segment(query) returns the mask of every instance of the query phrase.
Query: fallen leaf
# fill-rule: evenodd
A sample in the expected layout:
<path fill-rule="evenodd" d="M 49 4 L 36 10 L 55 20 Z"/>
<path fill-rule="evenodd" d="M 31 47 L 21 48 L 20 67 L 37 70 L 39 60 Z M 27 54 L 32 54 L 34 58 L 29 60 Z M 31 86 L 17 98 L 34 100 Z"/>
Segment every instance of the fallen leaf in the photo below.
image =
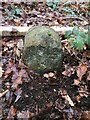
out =
<path fill-rule="evenodd" d="M 23 68 L 29 68 L 22 62 L 22 58 L 21 60 L 20 58 L 18 67 Z"/>
<path fill-rule="evenodd" d="M 14 118 L 14 117 L 16 114 L 16 110 L 13 105 L 10 107 L 10 109 L 8 115 L 7 119 L 8 117 L 8 119 L 13 118 Z"/>
<path fill-rule="evenodd" d="M 75 69 L 72 67 L 68 67 L 70 68 L 66 68 L 66 70 L 61 73 L 65 76 L 66 76 L 70 77 L 73 73 L 74 75 Z"/>
<path fill-rule="evenodd" d="M 79 79 L 80 81 L 85 73 L 86 75 L 87 68 L 87 64 L 83 63 L 80 63 L 78 67 L 76 73 L 77 71 L 77 75 Z"/>
<path fill-rule="evenodd" d="M 61 89 L 58 91 L 58 95 L 62 95 L 63 96 L 67 94 L 67 91 L 65 89 Z"/>
<path fill-rule="evenodd" d="M 90 78 L 90 71 L 88 71 L 87 74 L 87 79 L 89 82 Z"/>
<path fill-rule="evenodd" d="M 22 84 L 22 78 L 20 77 L 18 77 L 17 80 L 14 81 L 12 85 L 12 88 L 17 89 L 18 85 L 21 84 Z"/>
<path fill-rule="evenodd" d="M 11 68 L 14 63 L 12 59 L 10 59 L 8 63 L 8 67 Z"/>
<path fill-rule="evenodd" d="M 11 69 L 13 73 L 12 76 L 12 81 L 15 81 L 18 77 L 18 71 L 15 64 L 13 65 L 12 65 Z"/>
<path fill-rule="evenodd" d="M 4 80 L 8 78 L 9 75 L 5 75 L 4 78 Z"/>
<path fill-rule="evenodd" d="M 90 120 L 90 111 L 83 111 L 81 117 L 82 120 Z"/>
<path fill-rule="evenodd" d="M 65 76 L 70 76 L 72 74 L 66 70 L 61 73 Z"/>
<path fill-rule="evenodd" d="M 78 94 L 76 97 L 77 102 L 80 103 L 80 96 Z"/>
<path fill-rule="evenodd" d="M 11 73 L 12 72 L 11 68 L 9 68 L 5 71 L 5 75 L 7 75 Z"/>
<path fill-rule="evenodd" d="M 25 69 L 21 69 L 19 72 L 19 76 L 18 74 L 19 77 L 23 77 L 28 79 L 29 77 Z"/>
<path fill-rule="evenodd" d="M 71 106 L 74 106 L 74 104 L 69 95 L 64 95 L 66 96 L 61 96 L 64 98 L 68 101 Z"/>
<path fill-rule="evenodd" d="M 81 80 L 75 79 L 74 80 L 73 86 L 74 85 L 79 85 L 80 81 Z"/>
<path fill-rule="evenodd" d="M 51 107 L 53 106 L 53 102 L 51 101 L 45 105 L 50 108 Z"/>
<path fill-rule="evenodd" d="M 29 112 L 30 119 L 31 118 L 35 115 L 35 113 Z"/>
<path fill-rule="evenodd" d="M 20 26 L 20 22 L 15 22 L 15 26 Z"/>

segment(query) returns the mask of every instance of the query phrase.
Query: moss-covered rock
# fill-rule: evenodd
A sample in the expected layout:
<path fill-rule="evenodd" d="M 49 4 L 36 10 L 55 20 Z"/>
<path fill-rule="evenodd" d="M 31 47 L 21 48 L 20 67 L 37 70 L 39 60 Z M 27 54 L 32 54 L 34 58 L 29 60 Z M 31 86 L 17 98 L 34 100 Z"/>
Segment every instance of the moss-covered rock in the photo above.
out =
<path fill-rule="evenodd" d="M 23 55 L 23 59 L 25 63 L 30 69 L 35 71 L 36 72 L 42 73 L 55 70 L 56 69 L 61 66 L 62 62 L 62 54 L 60 38 L 58 34 L 59 33 L 57 33 L 52 29 L 48 27 L 44 26 L 38 26 L 34 27 L 30 29 L 29 30 L 26 34 L 25 36 L 24 45 Z"/>

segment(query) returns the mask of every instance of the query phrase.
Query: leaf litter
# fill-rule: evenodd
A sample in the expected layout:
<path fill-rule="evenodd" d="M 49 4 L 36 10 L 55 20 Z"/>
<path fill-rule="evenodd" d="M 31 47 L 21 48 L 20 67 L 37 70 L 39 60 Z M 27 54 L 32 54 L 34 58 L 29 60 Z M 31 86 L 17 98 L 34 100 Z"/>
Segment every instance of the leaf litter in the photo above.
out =
<path fill-rule="evenodd" d="M 4 38 L 1 43 L 2 45 L 2 50 L 0 51 L 0 55 L 2 58 L 2 66 L 0 63 L 0 75 L 2 82 L 2 90 L 0 93 L 0 99 L 2 96 L 2 101 L 3 105 L 2 107 L 3 115 L 3 119 L 16 119 L 23 118 L 40 120 L 41 119 L 57 119 L 61 120 L 65 119 L 72 120 L 77 120 L 85 119 L 89 120 L 90 106 L 89 92 L 90 90 L 89 86 L 90 84 L 90 68 L 89 63 L 90 59 L 88 50 L 86 50 L 82 53 L 76 53 L 78 52 L 73 50 L 71 51 L 70 52 L 67 46 L 67 41 L 61 45 L 63 45 L 64 56 L 63 65 L 58 71 L 53 71 L 42 75 L 35 73 L 26 66 L 23 62 L 21 58 L 21 51 L 16 52 L 19 45 L 23 48 L 22 41 L 22 36 L 19 40 L 19 38 Z M 19 25 L 23 26 L 38 25 L 46 25 L 51 26 L 55 25 L 66 26 L 67 24 L 73 26 L 78 24 L 78 26 L 87 24 L 86 19 L 89 16 L 84 16 L 87 14 L 82 14 L 87 10 L 86 6 L 85 9 L 83 3 L 81 6 L 76 4 L 77 5 L 71 4 L 71 6 L 69 7 L 73 8 L 73 12 L 69 13 L 70 15 L 74 12 L 79 16 L 83 15 L 82 16 L 83 22 L 79 21 L 79 17 L 75 18 L 66 18 L 66 12 L 68 16 L 68 14 L 66 10 L 61 8 L 65 7 L 64 6 L 63 4 L 60 9 L 59 7 L 59 12 L 52 12 L 50 7 L 44 6 L 40 4 L 37 5 L 33 7 L 31 5 L 27 4 L 21 4 L 20 6 L 18 5 L 22 11 L 21 14 L 18 10 L 14 9 L 17 11 L 14 15 L 15 19 L 11 20 L 7 18 L 9 16 L 8 15 L 4 10 L 3 15 L 4 15 L 2 19 L 7 19 L 6 20 L 6 22 L 3 20 L 2 25 L 14 25 L 19 26 Z M 6 8 L 9 9 L 10 5 L 5 6 L 7 5 L 2 4 L 2 9 Z M 84 9 L 79 9 L 78 7 L 82 8 Z M 61 11 L 64 14 L 60 14 Z M 18 20 L 16 19 L 19 18 Z M 22 18 L 27 18 L 25 19 Z"/>
<path fill-rule="evenodd" d="M 7 40 L 6 44 L 3 43 L 4 39 L 2 43 L 3 44 L 2 49 L 2 55 L 3 53 L 2 61 L 6 61 L 2 63 L 2 67 L 3 71 L 2 76 L 2 88 L 3 92 L 0 93 L 0 97 L 2 97 L 3 101 L 3 108 L 5 111 L 3 113 L 3 118 L 11 119 L 14 118 L 22 118 L 26 116 L 27 116 L 27 119 L 30 118 L 42 119 L 46 117 L 50 119 L 50 118 L 57 119 L 55 118 L 62 119 L 68 119 L 66 118 L 73 119 L 80 119 L 82 118 L 85 111 L 89 111 L 89 87 L 87 83 L 89 80 L 90 73 L 89 75 L 88 57 L 87 60 L 87 64 L 86 62 L 82 62 L 77 59 L 77 61 L 73 65 L 72 62 L 75 58 L 71 56 L 69 59 L 73 60 L 69 62 L 67 57 L 70 53 L 65 48 L 66 52 L 65 58 L 63 62 L 63 66 L 59 71 L 55 71 L 47 73 L 40 75 L 31 70 L 28 69 L 28 68 L 23 62 L 20 58 L 15 55 L 12 54 L 14 50 L 14 43 L 18 44 L 19 39 L 14 41 L 12 38 L 12 42 L 11 46 L 8 46 L 8 42 L 11 42 Z M 9 50 L 4 51 L 4 46 L 9 48 L 7 49 Z M 8 55 L 8 51 L 11 53 L 9 57 Z M 7 112 L 8 110 L 8 114 L 7 116 L 5 115 Z M 83 60 L 83 55 L 82 58 Z"/>

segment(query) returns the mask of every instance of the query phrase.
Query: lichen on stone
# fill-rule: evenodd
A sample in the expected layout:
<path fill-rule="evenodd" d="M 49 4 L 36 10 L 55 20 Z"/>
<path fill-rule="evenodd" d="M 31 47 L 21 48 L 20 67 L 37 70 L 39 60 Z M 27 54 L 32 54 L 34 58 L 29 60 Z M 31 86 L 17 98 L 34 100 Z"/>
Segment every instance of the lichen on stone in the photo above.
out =
<path fill-rule="evenodd" d="M 54 70 L 61 66 L 62 62 L 62 56 L 61 43 L 59 35 L 52 29 L 48 27 L 42 26 L 37 26 L 35 27 L 34 27 L 30 29 L 29 30 L 26 34 L 25 37 L 24 46 L 23 55 L 23 59 L 25 63 L 30 69 L 35 71 L 36 72 L 42 73 Z"/>

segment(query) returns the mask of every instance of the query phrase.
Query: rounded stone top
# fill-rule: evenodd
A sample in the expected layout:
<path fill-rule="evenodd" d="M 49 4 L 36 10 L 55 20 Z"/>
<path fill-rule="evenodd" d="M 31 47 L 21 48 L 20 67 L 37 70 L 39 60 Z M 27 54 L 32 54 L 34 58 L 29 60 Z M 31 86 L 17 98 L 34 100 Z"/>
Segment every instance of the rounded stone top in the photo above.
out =
<path fill-rule="evenodd" d="M 62 62 L 62 56 L 61 43 L 60 38 L 57 32 L 55 32 L 52 28 L 45 26 L 35 26 L 28 30 L 28 31 L 25 36 L 24 42 L 23 59 L 25 63 L 30 69 L 35 71 L 36 72 L 42 73 L 55 70 L 56 69 L 60 66 L 61 66 Z"/>
<path fill-rule="evenodd" d="M 30 28 L 26 34 L 25 37 L 25 47 L 32 46 L 36 46 L 40 45 L 44 47 L 48 47 L 49 46 L 54 48 L 57 47 L 61 47 L 60 38 L 57 32 L 56 32 L 51 28 L 47 26 L 36 26 L 31 28 Z"/>

